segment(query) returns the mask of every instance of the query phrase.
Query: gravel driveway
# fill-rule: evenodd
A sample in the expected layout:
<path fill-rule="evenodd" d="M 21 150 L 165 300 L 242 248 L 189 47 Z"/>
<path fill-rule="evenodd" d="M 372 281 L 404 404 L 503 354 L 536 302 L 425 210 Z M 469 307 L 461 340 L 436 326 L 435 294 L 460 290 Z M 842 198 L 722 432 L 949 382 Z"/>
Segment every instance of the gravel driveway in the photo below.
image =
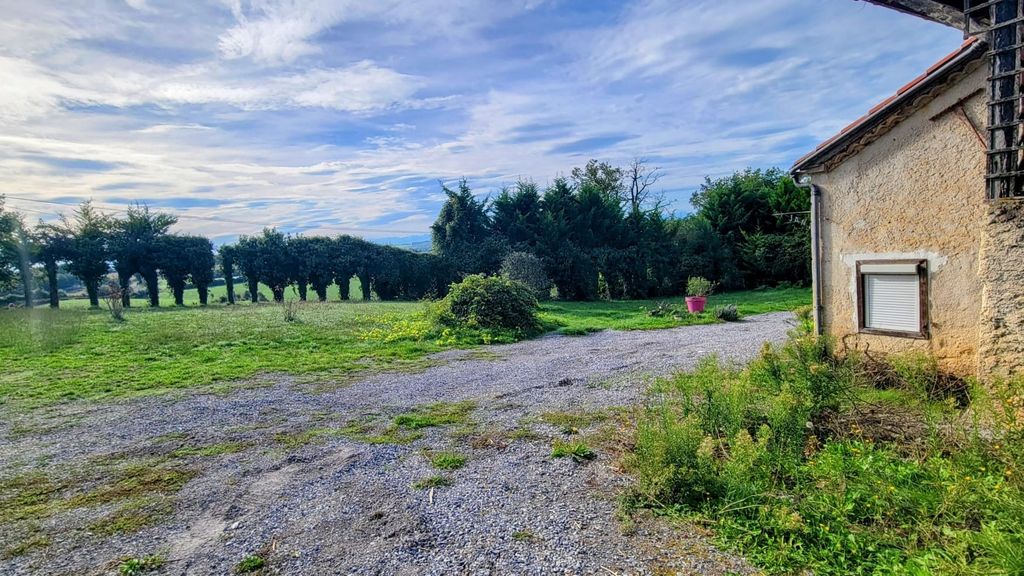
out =
<path fill-rule="evenodd" d="M 649 377 L 692 366 L 708 353 L 739 362 L 752 358 L 765 341 L 782 341 L 793 320 L 787 313 L 752 316 L 743 322 L 652 331 L 607 331 L 580 337 L 550 336 L 525 342 L 436 355 L 415 371 L 379 374 L 356 382 L 323 382 L 282 375 L 265 376 L 216 392 L 191 392 L 106 403 L 82 403 L 5 418 L 0 428 L 0 477 L 43 475 L 67 491 L 109 481 L 89 470 L 144 469 L 182 471 L 188 473 L 160 497 L 131 500 L 93 498 L 96 503 L 48 512 L 44 518 L 0 525 L 0 542 L 24 540 L 30 535 L 47 539 L 0 560 L 1 574 L 114 574 L 123 558 L 161 555 L 167 562 L 153 574 L 231 574 L 240 560 L 254 554 L 266 561 L 262 574 L 717 574 L 753 572 L 743 561 L 715 550 L 693 527 L 645 518 L 633 523 L 617 514 L 617 494 L 631 481 L 618 467 L 616 449 L 629 408 L 640 402 Z M 597 454 L 595 459 L 581 462 L 552 456 L 553 441 L 582 439 Z M 464 468 L 442 471 L 431 465 L 431 457 L 446 450 L 466 457 Z M 134 518 L 140 510 L 152 513 L 137 531 L 110 529 L 109 518 Z M 397 419 L 398 415 L 428 416 L 443 412 L 440 423 Z M 436 486 L 413 487 L 434 476 Z M 116 485 L 128 493 L 135 485 Z"/>

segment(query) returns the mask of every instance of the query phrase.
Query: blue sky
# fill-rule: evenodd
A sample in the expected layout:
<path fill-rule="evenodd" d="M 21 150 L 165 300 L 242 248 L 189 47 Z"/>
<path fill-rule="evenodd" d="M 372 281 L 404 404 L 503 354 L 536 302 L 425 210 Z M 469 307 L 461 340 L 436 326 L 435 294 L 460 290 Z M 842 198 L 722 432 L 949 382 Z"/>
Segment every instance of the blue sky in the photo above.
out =
<path fill-rule="evenodd" d="M 176 229 L 224 240 L 268 226 L 304 233 L 356 233 L 369 238 L 412 241 L 425 237 L 441 201 L 439 182 L 466 177 L 483 196 L 524 176 L 544 185 L 592 157 L 618 164 L 643 156 L 665 173 L 659 184 L 675 212 L 688 212 L 688 196 L 706 175 L 719 176 L 744 167 L 786 166 L 960 44 L 960 32 L 853 0 L 651 0 L 647 1 L 549 0 L 233 0 L 215 1 L 99 0 L 86 2 L 0 0 L 0 194 L 65 203 L 91 198 L 99 205 L 117 207 L 139 200 L 184 216 Z M 10 199 L 9 206 L 42 212 L 61 212 L 62 207 Z"/>

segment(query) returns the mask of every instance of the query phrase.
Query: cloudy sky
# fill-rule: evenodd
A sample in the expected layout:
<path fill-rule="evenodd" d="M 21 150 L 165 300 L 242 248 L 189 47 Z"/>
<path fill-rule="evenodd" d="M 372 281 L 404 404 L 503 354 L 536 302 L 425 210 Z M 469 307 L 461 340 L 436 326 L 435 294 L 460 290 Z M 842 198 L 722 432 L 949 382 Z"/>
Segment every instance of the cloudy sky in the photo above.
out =
<path fill-rule="evenodd" d="M 336 234 L 344 231 L 397 242 L 423 238 L 441 203 L 439 183 L 465 176 L 483 196 L 523 176 L 544 184 L 592 157 L 620 164 L 642 156 L 665 172 L 660 184 L 676 212 L 687 213 L 689 193 L 708 175 L 719 176 L 744 167 L 784 167 L 960 44 L 959 32 L 854 0 L 221 0 L 160 1 L 156 0 L 0 0 L 0 191 L 11 206 L 44 219 L 86 198 L 115 209 L 135 200 L 182 215 L 178 230 L 207 234 L 222 242 L 269 225 L 291 232 Z"/>

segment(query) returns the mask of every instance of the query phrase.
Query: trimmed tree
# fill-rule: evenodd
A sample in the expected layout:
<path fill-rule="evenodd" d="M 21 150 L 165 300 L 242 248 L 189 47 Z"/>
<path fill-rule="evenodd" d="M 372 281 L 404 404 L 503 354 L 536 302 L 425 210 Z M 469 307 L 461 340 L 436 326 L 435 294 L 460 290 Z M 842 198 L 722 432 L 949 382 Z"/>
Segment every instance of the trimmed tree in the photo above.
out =
<path fill-rule="evenodd" d="M 59 308 L 59 299 L 58 276 L 60 263 L 69 260 L 73 254 L 74 239 L 71 233 L 63 226 L 48 224 L 40 222 L 34 230 L 35 260 L 42 265 L 46 273 L 50 308 Z"/>
<path fill-rule="evenodd" d="M 235 247 L 231 245 L 225 245 L 220 247 L 219 251 L 221 268 L 224 276 L 228 304 L 232 306 L 235 302 L 234 283 Z"/>
<path fill-rule="evenodd" d="M 129 207 L 124 218 L 114 220 L 110 244 L 110 250 L 122 293 L 123 306 L 130 307 L 130 279 L 136 274 L 140 274 L 146 283 L 151 307 L 159 307 L 159 291 L 158 264 L 165 255 L 159 253 L 161 239 L 167 235 L 168 231 L 177 221 L 176 217 L 169 214 L 150 211 L 147 205 L 136 204 Z"/>
<path fill-rule="evenodd" d="M 91 307 L 99 308 L 99 284 L 110 271 L 108 260 L 108 241 L 112 224 L 109 218 L 93 208 L 90 201 L 85 201 L 78 207 L 72 220 L 62 219 L 62 225 L 73 238 L 72 247 L 67 269 L 69 273 L 79 278 L 85 286 Z"/>

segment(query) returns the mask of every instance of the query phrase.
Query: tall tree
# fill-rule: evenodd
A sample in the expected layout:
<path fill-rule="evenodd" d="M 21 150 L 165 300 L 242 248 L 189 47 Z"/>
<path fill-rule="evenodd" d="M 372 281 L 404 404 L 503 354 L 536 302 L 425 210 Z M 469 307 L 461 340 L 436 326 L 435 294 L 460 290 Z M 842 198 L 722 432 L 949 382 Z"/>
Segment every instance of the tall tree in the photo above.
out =
<path fill-rule="evenodd" d="M 140 274 L 146 283 L 151 307 L 159 307 L 159 290 L 158 263 L 164 255 L 158 253 L 161 240 L 177 221 L 176 217 L 169 214 L 151 211 L 147 205 L 134 204 L 129 207 L 124 218 L 114 220 L 114 228 L 111 235 L 110 250 L 122 292 L 123 305 L 127 307 L 131 305 L 130 294 L 130 280 L 136 274 Z"/>
<path fill-rule="evenodd" d="M 335 273 L 333 257 L 334 241 L 329 238 L 317 236 L 308 238 L 305 252 L 308 272 L 307 277 L 310 286 L 316 294 L 319 301 L 327 301 L 327 288 L 334 280 Z"/>
<path fill-rule="evenodd" d="M 503 189 L 491 204 L 492 229 L 494 233 L 504 238 L 511 251 L 534 251 L 541 234 L 541 198 L 536 184 L 531 181 L 518 181 L 513 190 Z"/>
<path fill-rule="evenodd" d="M 0 195 L 0 289 L 7 289 L 14 285 L 18 276 L 20 258 L 17 243 L 18 218 L 16 214 L 5 208 L 4 196 Z"/>
<path fill-rule="evenodd" d="M 23 220 L 20 215 L 15 215 L 15 237 L 18 259 L 18 267 L 23 293 L 23 303 L 26 308 L 32 308 L 34 304 L 34 290 L 33 255 L 37 248 L 30 233 L 26 228 Z"/>
<path fill-rule="evenodd" d="M 363 299 L 370 300 L 370 285 L 369 277 L 366 273 L 367 261 L 369 257 L 369 243 L 361 239 L 346 235 L 340 235 L 334 241 L 331 247 L 332 251 L 332 275 L 339 288 L 339 296 L 341 300 L 349 300 L 351 280 L 353 276 L 358 276 L 362 284 Z"/>
<path fill-rule="evenodd" d="M 158 239 L 155 247 L 160 255 L 160 259 L 156 264 L 167 283 L 172 293 L 175 305 L 184 306 L 183 296 L 191 267 L 188 252 L 188 243 L 186 237 L 174 235 L 167 235 Z"/>
<path fill-rule="evenodd" d="M 229 305 L 235 304 L 234 281 L 235 257 L 235 247 L 232 245 L 222 245 L 219 250 L 221 268 L 224 277 L 226 290 L 226 297 Z"/>
<path fill-rule="evenodd" d="M 197 290 L 200 306 L 208 306 L 209 286 L 214 278 L 215 259 L 212 242 L 207 238 L 200 236 L 187 236 L 187 251 L 189 263 L 189 275 L 193 285 Z"/>
<path fill-rule="evenodd" d="M 259 237 L 255 236 L 248 236 L 242 235 L 239 239 L 233 250 L 235 258 L 234 259 L 242 273 L 246 277 L 249 295 L 251 302 L 256 304 L 259 300 L 259 293 L 258 289 L 260 268 L 259 270 Z"/>
<path fill-rule="evenodd" d="M 63 226 L 40 222 L 35 228 L 33 235 L 36 249 L 34 255 L 35 260 L 42 265 L 46 274 L 50 308 L 58 308 L 60 300 L 59 294 L 58 279 L 59 268 L 61 263 L 70 259 L 73 253 L 74 239 L 71 233 Z"/>
<path fill-rule="evenodd" d="M 266 228 L 260 236 L 256 237 L 256 265 L 259 281 L 270 287 L 275 302 L 283 302 L 285 289 L 294 281 L 293 276 L 294 272 L 288 249 L 286 236 L 275 229 Z"/>
<path fill-rule="evenodd" d="M 503 253 L 499 244 L 491 235 L 490 224 L 484 203 L 476 200 L 467 182 L 464 178 L 459 183 L 457 192 L 442 184 L 442 189 L 447 198 L 435 222 L 431 227 L 433 245 L 435 253 L 449 262 L 455 271 L 461 276 L 480 272 L 491 273 L 498 270 Z"/>
<path fill-rule="evenodd" d="M 72 219 L 62 218 L 61 224 L 73 239 L 70 258 L 67 267 L 69 272 L 80 279 L 86 288 L 91 307 L 95 308 L 99 306 L 99 284 L 110 271 L 108 260 L 108 244 L 112 223 L 110 218 L 93 208 L 90 201 L 84 201 L 76 211 Z"/>

